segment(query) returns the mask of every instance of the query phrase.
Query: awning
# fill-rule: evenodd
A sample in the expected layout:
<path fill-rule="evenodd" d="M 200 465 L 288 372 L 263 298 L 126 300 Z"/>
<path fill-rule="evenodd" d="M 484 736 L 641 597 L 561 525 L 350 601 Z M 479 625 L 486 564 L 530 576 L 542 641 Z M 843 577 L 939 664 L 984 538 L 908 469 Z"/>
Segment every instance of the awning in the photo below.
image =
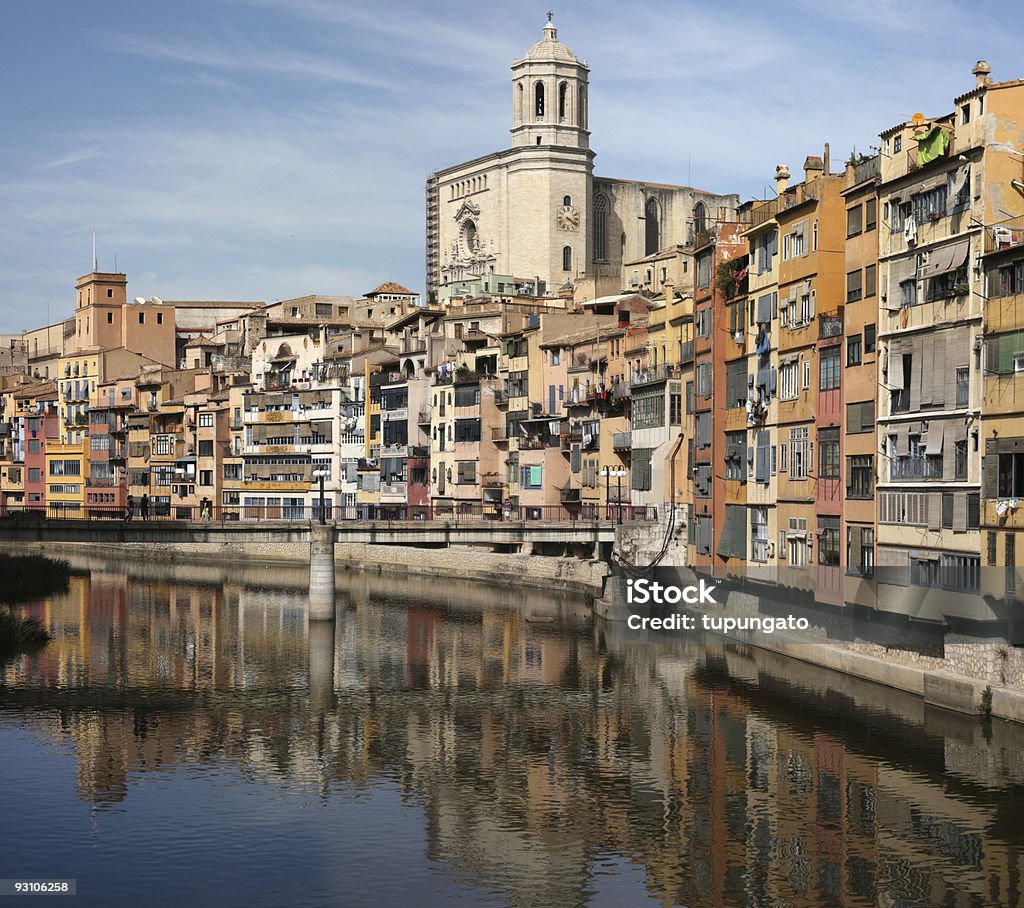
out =
<path fill-rule="evenodd" d="M 731 506 L 726 506 L 726 513 L 725 522 L 717 548 L 717 555 L 724 557 L 746 558 L 746 508 L 742 506 Z"/>
<path fill-rule="evenodd" d="M 970 247 L 970 242 L 968 238 L 964 238 L 955 242 L 931 251 L 928 262 L 921 270 L 921 278 L 931 278 L 960 268 L 966 261 Z"/>
<path fill-rule="evenodd" d="M 929 422 L 929 427 L 925 442 L 925 453 L 931 455 L 941 455 L 943 448 L 943 440 L 945 423 L 937 420 L 933 420 Z"/>
<path fill-rule="evenodd" d="M 897 290 L 900 284 L 915 278 L 917 269 L 916 264 L 916 254 L 897 259 L 889 262 L 890 287 L 893 291 Z"/>

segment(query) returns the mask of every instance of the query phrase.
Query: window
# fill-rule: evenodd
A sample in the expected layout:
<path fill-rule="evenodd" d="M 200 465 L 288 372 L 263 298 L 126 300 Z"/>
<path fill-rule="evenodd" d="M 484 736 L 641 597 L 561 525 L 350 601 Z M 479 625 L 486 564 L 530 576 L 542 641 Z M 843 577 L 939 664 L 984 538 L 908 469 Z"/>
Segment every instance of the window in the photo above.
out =
<path fill-rule="evenodd" d="M 712 260 L 710 252 L 702 255 L 697 258 L 696 267 L 696 283 L 697 289 L 706 289 L 710 286 L 711 280 L 711 272 Z"/>
<path fill-rule="evenodd" d="M 965 125 L 970 122 L 971 117 L 970 114 L 970 103 L 961 106 L 961 117 L 960 119 L 961 125 Z"/>
<path fill-rule="evenodd" d="M 201 470 L 199 473 L 199 485 L 204 486 L 213 486 L 213 470 Z"/>
<path fill-rule="evenodd" d="M 780 396 L 782 400 L 790 400 L 795 399 L 798 395 L 798 364 L 795 360 L 781 365 L 779 370 L 780 382 Z"/>
<path fill-rule="evenodd" d="M 143 312 L 139 312 L 138 315 L 138 320 L 139 324 L 144 324 L 145 322 L 145 313 Z"/>
<path fill-rule="evenodd" d="M 113 313 L 111 312 L 107 312 L 106 315 L 107 324 L 113 324 Z"/>
<path fill-rule="evenodd" d="M 711 364 L 707 362 L 697 364 L 695 376 L 697 395 L 702 398 L 710 398 L 712 390 L 712 381 Z"/>
<path fill-rule="evenodd" d="M 864 326 L 863 338 L 864 336 L 863 351 L 865 355 L 876 352 L 876 328 L 875 324 L 869 324 Z"/>
<path fill-rule="evenodd" d="M 746 482 L 747 443 L 747 434 L 745 430 L 734 432 L 725 433 L 726 445 L 725 459 L 726 463 L 726 480 Z"/>
<path fill-rule="evenodd" d="M 859 235 L 862 231 L 862 206 L 859 204 L 854 207 L 847 209 L 847 238 Z"/>
<path fill-rule="evenodd" d="M 199 456 L 204 457 L 213 457 L 213 440 L 201 440 L 199 443 Z"/>
<path fill-rule="evenodd" d="M 955 374 L 956 380 L 956 407 L 966 407 L 969 403 L 969 390 L 970 386 L 969 381 L 969 367 L 958 367 Z"/>
<path fill-rule="evenodd" d="M 866 200 L 865 205 L 865 221 L 864 228 L 865 232 L 871 231 L 876 228 L 877 216 L 877 200 L 873 197 Z"/>
<path fill-rule="evenodd" d="M 654 198 L 649 198 L 645 205 L 645 256 L 653 255 L 659 250 L 660 238 L 659 216 L 658 203 Z M 710 268 L 710 255 L 708 255 L 708 263 Z"/>
<path fill-rule="evenodd" d="M 847 463 L 847 476 L 846 497 L 852 499 L 868 500 L 873 498 L 874 492 L 874 455 L 851 455 L 846 457 Z"/>
<path fill-rule="evenodd" d="M 968 475 L 968 463 L 967 458 L 968 452 L 966 439 L 962 439 L 954 441 L 954 479 L 961 480 L 967 479 Z"/>
<path fill-rule="evenodd" d="M 542 488 L 542 466 L 520 466 L 520 485 L 525 489 L 538 489 Z"/>
<path fill-rule="evenodd" d="M 845 429 L 847 434 L 855 434 L 873 432 L 875 428 L 875 400 L 848 403 L 846 411 L 846 424 Z"/>
<path fill-rule="evenodd" d="M 840 431 L 837 427 L 820 429 L 818 433 L 819 449 L 819 477 L 823 479 L 838 479 L 840 474 Z"/>
<path fill-rule="evenodd" d="M 707 338 L 711 336 L 711 308 L 705 308 L 697 311 L 695 315 L 696 325 L 696 336 L 699 338 Z"/>
<path fill-rule="evenodd" d="M 847 345 L 847 366 L 855 366 L 861 364 L 861 351 L 862 343 L 860 334 L 847 337 L 846 341 Z"/>
<path fill-rule="evenodd" d="M 807 391 L 810 387 L 810 374 L 811 376 L 810 360 L 809 359 L 801 361 L 802 380 L 802 388 Z"/>
<path fill-rule="evenodd" d="M 789 474 L 791 480 L 802 480 L 808 477 L 808 460 L 809 450 L 808 429 L 804 427 L 790 429 L 790 440 L 791 460 Z"/>
<path fill-rule="evenodd" d="M 198 419 L 198 425 L 201 427 L 212 427 L 213 425 L 214 418 L 212 413 L 200 413 Z"/>
<path fill-rule="evenodd" d="M 789 563 L 793 567 L 805 567 L 808 563 L 806 534 L 807 522 L 806 518 L 790 518 L 788 533 L 783 532 L 780 536 L 780 547 L 784 540 Z"/>
<path fill-rule="evenodd" d="M 800 296 L 800 325 L 808 324 L 811 320 L 814 314 L 814 300 L 815 292 L 811 291 Z"/>
<path fill-rule="evenodd" d="M 670 391 L 670 425 L 681 425 L 682 421 L 682 394 L 680 390 Z M 680 386 L 674 385 L 677 389 Z"/>
<path fill-rule="evenodd" d="M 1019 498 L 1024 497 L 1024 453 L 1002 453 L 998 455 L 997 495 L 1000 498 Z"/>
<path fill-rule="evenodd" d="M 929 190 L 912 196 L 913 215 L 917 224 L 921 225 L 927 222 L 940 219 L 946 213 L 947 191 L 947 186 L 943 184 Z"/>
<path fill-rule="evenodd" d="M 945 492 L 941 494 L 941 526 L 946 529 L 953 529 L 954 494 L 951 492 Z"/>
<path fill-rule="evenodd" d="M 751 557 L 752 561 L 763 563 L 768 562 L 768 515 L 767 508 L 758 506 L 750 508 Z"/>
<path fill-rule="evenodd" d="M 539 82 L 535 86 L 535 115 L 537 119 L 543 118 L 545 105 L 545 89 L 543 83 Z M 540 144 L 540 140 L 538 136 L 538 144 Z"/>
<path fill-rule="evenodd" d="M 847 273 L 846 286 L 846 302 L 854 302 L 862 298 L 862 271 L 860 269 Z"/>
<path fill-rule="evenodd" d="M 840 565 L 839 548 L 840 517 L 820 516 L 818 520 L 818 533 L 819 537 L 818 550 L 818 564 L 830 566 L 836 566 Z"/>
<path fill-rule="evenodd" d="M 864 271 L 863 292 L 863 297 L 868 298 L 875 296 L 877 284 L 876 269 L 876 265 L 872 264 L 865 267 Z"/>
<path fill-rule="evenodd" d="M 894 154 L 900 152 L 902 148 L 902 136 L 898 134 L 893 137 L 893 150 Z"/>
<path fill-rule="evenodd" d="M 476 461 L 459 461 L 457 464 L 457 483 L 461 485 L 474 485 L 476 481 Z"/>
<path fill-rule="evenodd" d="M 726 408 L 737 408 L 746 406 L 748 392 L 748 382 L 747 359 L 726 362 Z"/>
<path fill-rule="evenodd" d="M 916 279 L 911 279 L 906 281 L 901 282 L 899 286 L 901 306 L 905 308 L 917 305 L 917 284 Z"/>
<path fill-rule="evenodd" d="M 840 348 L 837 344 L 821 351 L 819 359 L 819 389 L 823 391 L 830 390 L 837 390 L 840 386 Z"/>
<path fill-rule="evenodd" d="M 980 493 L 976 492 L 967 492 L 967 517 L 966 528 L 969 530 L 976 530 L 980 529 Z"/>
<path fill-rule="evenodd" d="M 652 486 L 652 459 L 653 449 L 633 449 L 631 463 L 631 489 L 641 491 L 649 491 Z"/>
<path fill-rule="evenodd" d="M 571 272 L 572 268 L 572 250 L 571 246 L 564 246 L 562 252 L 562 270 L 566 272 Z"/>
<path fill-rule="evenodd" d="M 595 198 L 594 207 L 594 261 L 607 261 L 607 223 L 609 203 L 607 197 L 600 192 Z"/>

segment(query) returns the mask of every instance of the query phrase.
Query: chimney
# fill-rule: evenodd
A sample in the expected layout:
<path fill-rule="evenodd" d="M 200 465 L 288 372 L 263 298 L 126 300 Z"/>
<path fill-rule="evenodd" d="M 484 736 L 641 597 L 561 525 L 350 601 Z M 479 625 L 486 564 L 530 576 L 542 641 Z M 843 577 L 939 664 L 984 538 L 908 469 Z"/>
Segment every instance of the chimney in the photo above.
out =
<path fill-rule="evenodd" d="M 776 192 L 779 197 L 786 191 L 788 185 L 788 181 L 791 175 L 788 165 L 782 164 L 776 166 L 775 178 L 776 184 Z"/>
<path fill-rule="evenodd" d="M 826 142 L 824 146 L 823 159 L 823 169 L 826 176 L 830 175 L 830 145 Z"/>
<path fill-rule="evenodd" d="M 976 80 L 975 87 L 980 88 L 990 83 L 991 67 L 983 60 L 979 60 L 972 69 L 972 73 Z"/>
<path fill-rule="evenodd" d="M 822 159 L 817 156 L 807 156 L 803 166 L 805 177 L 804 183 L 809 183 L 815 173 L 820 175 L 824 167 Z"/>

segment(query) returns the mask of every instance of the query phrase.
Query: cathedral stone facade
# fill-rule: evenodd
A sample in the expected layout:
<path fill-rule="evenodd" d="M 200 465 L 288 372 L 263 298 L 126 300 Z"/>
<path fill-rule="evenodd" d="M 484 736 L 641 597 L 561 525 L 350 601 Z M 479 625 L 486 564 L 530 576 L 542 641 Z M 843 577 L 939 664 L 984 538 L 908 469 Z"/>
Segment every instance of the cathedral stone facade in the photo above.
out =
<path fill-rule="evenodd" d="M 549 20 L 540 41 L 512 66 L 512 148 L 440 170 L 427 179 L 426 283 L 429 300 L 447 283 L 490 274 L 542 281 L 550 293 L 569 283 L 586 296 L 618 292 L 623 286 L 623 267 L 667 248 L 690 243 L 694 235 L 735 214 L 739 197 L 716 195 L 687 187 L 594 177 L 588 125 L 589 68 L 558 40 L 555 26 Z"/>

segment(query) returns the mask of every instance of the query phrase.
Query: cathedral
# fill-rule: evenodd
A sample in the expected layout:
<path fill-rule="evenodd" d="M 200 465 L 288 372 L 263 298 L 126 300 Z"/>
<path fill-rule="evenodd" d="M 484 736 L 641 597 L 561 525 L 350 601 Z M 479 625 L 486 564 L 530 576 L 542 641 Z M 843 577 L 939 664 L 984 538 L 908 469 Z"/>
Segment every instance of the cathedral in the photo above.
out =
<path fill-rule="evenodd" d="M 571 285 L 578 301 L 621 291 L 644 264 L 666 259 L 665 252 L 690 245 L 696 235 L 733 216 L 740 201 L 736 195 L 717 195 L 688 187 L 594 176 L 588 124 L 589 67 L 559 40 L 550 16 L 540 40 L 512 65 L 512 147 L 437 171 L 428 178 L 426 189 L 426 298 L 436 301 L 447 285 L 489 275 L 503 276 L 513 282 L 540 282 L 549 294 Z"/>

